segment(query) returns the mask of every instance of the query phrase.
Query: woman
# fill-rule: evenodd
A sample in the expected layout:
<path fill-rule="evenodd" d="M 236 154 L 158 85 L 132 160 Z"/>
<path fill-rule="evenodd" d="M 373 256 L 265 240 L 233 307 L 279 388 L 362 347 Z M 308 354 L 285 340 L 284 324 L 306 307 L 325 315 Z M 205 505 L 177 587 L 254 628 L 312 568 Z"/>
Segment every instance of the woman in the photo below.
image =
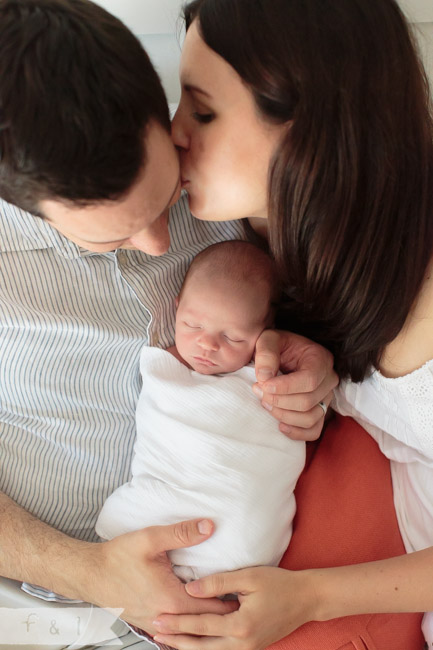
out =
<path fill-rule="evenodd" d="M 433 611 L 433 436 L 433 360 L 433 287 L 430 275 L 433 244 L 433 142 L 426 80 L 400 10 L 394 0 L 255 0 L 199 0 L 186 6 L 187 35 L 181 62 L 182 99 L 173 126 L 173 138 L 180 151 L 183 181 L 193 213 L 202 220 L 248 218 L 253 230 L 268 237 L 285 286 L 286 302 L 281 324 L 298 329 L 331 348 L 343 383 L 337 394 L 337 408 L 356 417 L 375 438 L 391 463 L 393 488 L 401 539 L 394 513 L 388 461 L 379 455 L 375 441 L 350 419 L 339 419 L 328 428 L 298 488 L 298 521 L 283 566 L 296 571 L 262 567 L 204 579 L 187 587 L 187 592 L 198 597 L 239 592 L 240 610 L 227 616 L 160 617 L 158 639 L 184 650 L 199 648 L 263 648 L 289 634 L 277 647 L 288 649 L 367 648 L 411 650 L 422 647 L 420 616 L 397 613 Z M 265 384 L 263 401 L 279 419 L 290 402 L 273 394 Z M 432 643 L 428 617 L 423 625 L 427 640 Z M 301 432 L 292 426 L 285 431 L 295 438 Z"/>

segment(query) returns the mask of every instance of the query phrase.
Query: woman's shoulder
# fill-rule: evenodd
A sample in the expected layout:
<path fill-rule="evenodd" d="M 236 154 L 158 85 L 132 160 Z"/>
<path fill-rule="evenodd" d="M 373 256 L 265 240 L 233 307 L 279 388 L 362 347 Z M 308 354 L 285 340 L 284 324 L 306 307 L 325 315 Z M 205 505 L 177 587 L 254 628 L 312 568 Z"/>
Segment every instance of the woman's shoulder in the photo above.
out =
<path fill-rule="evenodd" d="M 380 370 L 383 376 L 393 378 L 407 375 L 420 368 L 428 361 L 433 360 L 433 260 L 427 271 L 424 283 L 418 298 L 406 321 L 405 325 L 396 338 L 386 347 L 380 363 Z"/>
<path fill-rule="evenodd" d="M 375 371 L 360 383 L 343 380 L 334 392 L 333 408 L 342 415 L 353 417 L 374 437 L 387 457 L 402 462 L 411 462 L 417 460 L 424 462 L 426 458 L 431 459 L 427 462 L 433 467 L 433 358 L 413 371 L 397 377 L 386 377 L 379 371 Z"/>

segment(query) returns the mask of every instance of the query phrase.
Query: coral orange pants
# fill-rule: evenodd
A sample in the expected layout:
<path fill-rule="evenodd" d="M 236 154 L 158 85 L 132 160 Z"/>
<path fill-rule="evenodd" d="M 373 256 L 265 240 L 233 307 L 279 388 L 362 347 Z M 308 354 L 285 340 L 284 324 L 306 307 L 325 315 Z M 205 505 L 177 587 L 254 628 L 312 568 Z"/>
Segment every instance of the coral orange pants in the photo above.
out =
<path fill-rule="evenodd" d="M 296 488 L 297 508 L 293 536 L 280 566 L 294 570 L 347 565 L 377 560 L 404 554 L 405 550 L 399 531 L 394 508 L 389 462 L 382 454 L 373 439 L 352 419 L 337 416 L 328 426 L 320 441 L 311 448 L 309 460 Z M 421 650 L 425 644 L 420 630 L 422 614 L 376 614 L 345 617 L 325 622 L 311 622 L 301 627 L 290 635 L 269 647 L 275 650 Z"/>

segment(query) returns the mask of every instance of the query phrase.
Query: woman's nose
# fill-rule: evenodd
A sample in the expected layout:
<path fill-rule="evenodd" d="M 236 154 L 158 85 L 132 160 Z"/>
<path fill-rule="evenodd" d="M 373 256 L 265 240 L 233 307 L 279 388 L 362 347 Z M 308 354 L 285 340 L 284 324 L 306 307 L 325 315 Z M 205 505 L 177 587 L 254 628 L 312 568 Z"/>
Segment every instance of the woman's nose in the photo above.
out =
<path fill-rule="evenodd" d="M 171 135 L 173 142 L 175 146 L 181 149 L 189 149 L 189 137 L 187 131 L 183 114 L 183 110 L 180 105 L 173 118 L 171 126 Z"/>

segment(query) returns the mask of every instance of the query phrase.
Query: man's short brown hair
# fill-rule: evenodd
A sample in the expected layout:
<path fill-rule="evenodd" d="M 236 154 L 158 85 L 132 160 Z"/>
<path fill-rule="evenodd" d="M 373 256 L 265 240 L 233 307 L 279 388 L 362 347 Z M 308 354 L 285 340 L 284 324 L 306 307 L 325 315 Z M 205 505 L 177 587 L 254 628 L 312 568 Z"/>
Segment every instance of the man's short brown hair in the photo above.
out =
<path fill-rule="evenodd" d="M 169 130 L 170 124 L 167 102 L 158 76 L 140 43 L 122 22 L 89 0 L 0 0 L 0 197 L 23 208 L 37 213 L 37 204 L 41 199 L 56 198 L 84 205 L 103 200 L 114 200 L 121 197 L 133 183 L 146 159 L 145 145 L 146 127 L 152 118 Z"/>

